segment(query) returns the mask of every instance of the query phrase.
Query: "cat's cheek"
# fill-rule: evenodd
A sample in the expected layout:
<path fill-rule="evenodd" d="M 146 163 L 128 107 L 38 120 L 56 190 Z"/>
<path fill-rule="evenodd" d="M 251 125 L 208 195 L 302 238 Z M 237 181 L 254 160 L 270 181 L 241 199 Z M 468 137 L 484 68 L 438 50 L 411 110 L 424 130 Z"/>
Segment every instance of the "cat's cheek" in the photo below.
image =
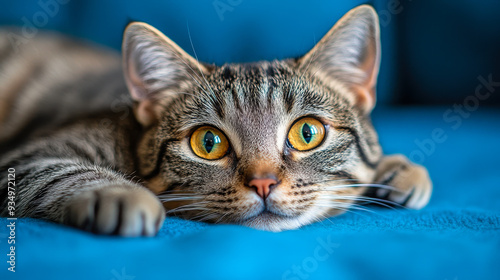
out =
<path fill-rule="evenodd" d="M 376 170 L 367 166 L 364 164 L 357 164 L 353 169 L 352 174 L 357 178 L 359 182 L 364 183 L 369 183 L 373 181 L 375 177 L 376 173 Z"/>
<path fill-rule="evenodd" d="M 161 175 L 159 175 L 147 181 L 146 182 L 145 184 L 149 190 L 150 190 L 156 195 L 157 195 L 166 189 L 167 185 L 164 181 Z"/>
<path fill-rule="evenodd" d="M 243 197 L 242 201 L 240 198 L 241 203 L 238 208 L 240 211 L 239 216 L 240 214 L 240 219 L 243 220 L 253 217 L 260 214 L 261 212 L 265 210 L 265 204 L 261 198 L 254 192 L 247 192 L 241 196 L 243 196 Z"/>
<path fill-rule="evenodd" d="M 280 186 L 272 191 L 266 201 L 267 208 L 270 212 L 281 215 L 288 216 L 293 216 L 297 214 L 295 208 L 293 207 L 294 203 L 294 199 L 292 196 L 289 188 L 282 186 Z"/>

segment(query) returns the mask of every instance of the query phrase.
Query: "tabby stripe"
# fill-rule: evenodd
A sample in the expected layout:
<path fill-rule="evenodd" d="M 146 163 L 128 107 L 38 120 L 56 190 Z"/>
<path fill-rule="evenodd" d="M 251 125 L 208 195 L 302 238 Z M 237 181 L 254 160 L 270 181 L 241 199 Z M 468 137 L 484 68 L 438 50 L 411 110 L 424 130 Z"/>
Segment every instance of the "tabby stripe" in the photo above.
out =
<path fill-rule="evenodd" d="M 352 140 L 347 143 L 343 143 L 338 149 L 333 149 L 332 152 L 334 152 L 336 154 L 344 153 L 347 150 L 354 144 L 355 144 L 355 140 Z"/>
<path fill-rule="evenodd" d="M 75 163 L 67 162 L 61 162 L 51 163 L 41 167 L 39 166 L 44 164 L 43 161 L 39 163 L 35 162 L 34 164 L 38 165 L 38 167 L 34 167 L 27 168 L 23 170 L 18 170 L 18 181 L 21 186 L 27 181 L 26 185 L 33 181 L 42 180 L 46 177 L 51 178 L 46 174 L 52 174 L 60 172 L 64 172 L 65 169 L 69 169 L 69 167 L 73 167 Z M 27 193 L 33 190 L 29 188 L 22 188 L 19 193 Z M 75 172 L 74 168 L 66 171 Z M 80 170 L 80 168 L 77 169 Z"/>
<path fill-rule="evenodd" d="M 324 172 L 330 175 L 334 176 L 338 178 L 345 179 L 355 179 L 355 177 L 351 174 L 349 172 L 343 171 L 341 170 L 337 171 L 321 170 Z"/>
<path fill-rule="evenodd" d="M 329 160 L 329 165 L 334 166 L 338 166 L 342 165 L 347 162 L 349 158 L 345 156 L 338 158 L 339 154 L 340 154 L 344 153 L 347 149 L 351 148 L 355 142 L 353 139 L 346 144 L 341 146 L 336 150 L 335 149 L 326 151 L 318 152 L 319 156 L 323 158 L 327 158 L 332 161 L 330 161 Z M 328 170 L 322 170 L 322 169 L 319 171 L 325 172 Z"/>
<path fill-rule="evenodd" d="M 103 161 L 108 161 L 108 157 L 106 155 L 105 151 L 100 147 L 96 147 L 94 151 L 96 152 L 98 158 L 99 158 Z M 115 160 L 114 159 L 110 159 L 111 162 Z"/>
<path fill-rule="evenodd" d="M 94 157 L 94 155 L 92 155 L 86 150 L 81 147 L 76 143 L 69 141 L 65 143 L 64 144 L 64 145 L 71 149 L 78 155 L 88 159 L 93 159 Z"/>
<path fill-rule="evenodd" d="M 238 93 L 236 89 L 237 88 L 232 88 L 231 91 L 233 102 L 235 103 L 237 110 L 242 111 L 241 107 Z"/>
<path fill-rule="evenodd" d="M 189 180 L 183 183 L 179 182 L 174 182 L 169 185 L 166 189 L 157 194 L 157 196 L 163 195 L 167 195 L 171 193 L 171 192 L 179 187 L 190 187 L 195 182 L 193 181 Z"/>
<path fill-rule="evenodd" d="M 219 117 L 219 118 L 224 119 L 225 117 L 225 112 L 224 110 L 225 106 L 224 102 L 219 95 L 215 95 L 217 96 L 210 98 L 211 103 L 213 108 L 214 108 L 215 112 Z"/>
<path fill-rule="evenodd" d="M 275 86 L 274 80 L 275 74 L 273 67 L 274 66 L 269 65 L 266 69 L 267 79 L 270 83 L 270 86 L 273 87 Z"/>
<path fill-rule="evenodd" d="M 32 204 L 35 205 L 39 205 L 43 200 L 49 191 L 51 189 L 56 185 L 61 182 L 68 179 L 72 176 L 77 175 L 83 175 L 89 173 L 93 173 L 93 171 L 84 171 L 80 169 L 75 171 L 74 171 L 63 174 L 56 176 L 53 178 L 48 182 L 39 188 L 30 200 L 33 200 Z M 45 213 L 42 211 L 37 211 L 40 215 L 45 216 Z"/>
<path fill-rule="evenodd" d="M 271 107 L 273 99 L 274 99 L 274 89 L 276 86 L 274 78 L 275 74 L 274 70 L 272 66 L 268 66 L 266 69 L 267 80 L 268 88 L 267 98 L 268 106 Z"/>
<path fill-rule="evenodd" d="M 171 142 L 176 141 L 176 139 L 172 138 L 171 139 L 167 139 L 162 142 L 160 146 L 160 148 L 156 162 L 155 169 L 150 172 L 150 173 L 140 176 L 147 180 L 152 178 L 158 175 L 160 172 L 161 167 L 165 158 L 166 151 L 167 145 Z"/>
<path fill-rule="evenodd" d="M 49 167 L 60 164 L 62 163 L 54 163 L 46 166 L 50 168 L 46 168 L 44 167 L 34 172 L 32 166 L 24 169 L 16 168 L 16 180 L 18 186 L 31 186 L 33 182 L 37 181 L 37 178 L 42 178 L 43 181 L 44 174 L 45 175 L 55 171 L 56 172 L 62 170 L 68 166 L 66 165 L 62 166 L 59 170 Z M 34 195 L 34 191 L 38 191 L 36 189 L 25 187 L 19 188 L 18 192 L 18 196 L 21 197 L 27 196 L 32 197 Z M 0 194 L 1 199 L 2 197 L 3 204 L 2 206 L 6 206 L 7 200 L 5 199 L 6 197 L 7 188 L 3 189 L 2 187 L 2 191 Z M 36 160 L 33 164 L 39 165 L 44 163 L 36 164 Z M 8 209 L 5 207 L 1 208 L 4 209 Z M 5 212 L 3 209 L 1 212 Z M 22 167 L 27 167 L 26 165 Z M 29 199 L 31 202 L 31 198 Z"/>
<path fill-rule="evenodd" d="M 77 155 L 82 156 L 86 159 L 91 160 L 95 162 L 99 160 L 102 161 L 108 161 L 106 154 L 102 147 L 99 144 L 89 140 L 89 144 L 90 143 L 92 142 L 92 146 L 86 145 L 87 147 L 91 147 L 91 150 L 81 146 L 80 143 L 68 142 L 64 144 L 73 150 L 74 150 Z M 113 163 L 113 159 L 110 159 L 109 161 Z"/>
<path fill-rule="evenodd" d="M 269 108 L 272 108 L 273 102 L 273 98 L 274 88 L 271 86 L 269 86 L 267 94 L 267 103 Z"/>
<path fill-rule="evenodd" d="M 234 76 L 232 72 L 230 67 L 226 66 L 223 70 L 222 73 L 222 79 L 223 79 L 228 82 L 226 84 L 230 87 L 234 80 Z"/>
<path fill-rule="evenodd" d="M 291 112 L 295 105 L 295 98 L 294 96 L 289 89 L 283 89 L 283 99 L 284 103 L 287 113 L 291 113 Z"/>
<path fill-rule="evenodd" d="M 374 169 L 377 167 L 378 163 L 378 161 L 376 162 L 371 162 L 368 158 L 361 144 L 359 134 L 353 129 L 349 127 L 335 127 L 335 129 L 342 130 L 347 130 L 350 134 L 354 136 L 356 145 L 358 149 L 360 156 L 363 162 L 371 168 Z"/>

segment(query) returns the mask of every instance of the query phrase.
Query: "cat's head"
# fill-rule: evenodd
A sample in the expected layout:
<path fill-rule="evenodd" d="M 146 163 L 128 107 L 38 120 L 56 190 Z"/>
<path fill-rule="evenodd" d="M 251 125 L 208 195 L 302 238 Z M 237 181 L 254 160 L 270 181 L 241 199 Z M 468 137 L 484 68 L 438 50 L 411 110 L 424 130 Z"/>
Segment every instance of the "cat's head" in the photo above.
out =
<path fill-rule="evenodd" d="M 274 231 L 295 228 L 343 212 L 363 190 L 354 183 L 369 183 L 374 177 L 373 167 L 382 155 L 377 137 L 370 123 L 369 114 L 375 103 L 375 88 L 380 58 L 378 17 L 372 7 L 361 6 L 352 10 L 341 19 L 310 52 L 298 59 L 217 66 L 200 63 L 153 27 L 143 23 L 132 23 L 126 29 L 123 43 L 124 69 L 129 89 L 136 103 L 135 115 L 145 129 L 138 146 L 139 173 L 151 190 L 158 194 L 170 212 L 186 218 L 225 223 L 236 223 Z"/>

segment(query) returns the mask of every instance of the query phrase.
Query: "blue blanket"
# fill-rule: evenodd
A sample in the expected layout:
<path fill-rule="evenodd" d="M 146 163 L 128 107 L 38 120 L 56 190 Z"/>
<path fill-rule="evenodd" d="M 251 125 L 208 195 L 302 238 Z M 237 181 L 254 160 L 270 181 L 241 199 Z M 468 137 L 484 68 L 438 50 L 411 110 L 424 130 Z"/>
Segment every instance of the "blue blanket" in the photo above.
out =
<path fill-rule="evenodd" d="M 500 279 L 500 145 L 499 113 L 485 107 L 470 113 L 469 117 L 444 118 L 443 114 L 450 108 L 382 108 L 375 112 L 374 120 L 386 153 L 402 152 L 429 167 L 435 190 L 429 206 L 420 211 L 397 209 L 369 208 L 369 211 L 356 211 L 296 230 L 277 233 L 265 232 L 234 225 L 212 225 L 172 218 L 166 220 L 158 236 L 151 238 L 125 238 L 97 236 L 60 225 L 33 219 L 17 219 L 16 224 L 15 273 L 7 271 L 8 237 L 7 219 L 1 219 L 0 244 L 1 264 L 0 279 L 113 279 L 117 280 L 148 279 L 400 279 Z M 435 129 L 445 133 L 438 141 L 432 138 Z"/>

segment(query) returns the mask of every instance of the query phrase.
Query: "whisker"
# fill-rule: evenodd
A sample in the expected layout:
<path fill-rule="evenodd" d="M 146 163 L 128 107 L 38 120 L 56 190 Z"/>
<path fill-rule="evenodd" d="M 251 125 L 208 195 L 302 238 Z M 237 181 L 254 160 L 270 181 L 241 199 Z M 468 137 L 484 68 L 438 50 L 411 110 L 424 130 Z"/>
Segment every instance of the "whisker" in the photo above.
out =
<path fill-rule="evenodd" d="M 303 68 L 303 72 L 300 77 L 299 80 L 303 77 L 305 73 L 309 72 L 310 69 L 309 69 L 311 65 L 311 63 L 315 58 L 316 55 L 318 55 L 318 53 L 321 53 L 317 51 L 312 54 L 312 57 L 310 57 L 308 62 L 305 68 L 304 70 Z M 313 45 L 316 45 L 316 40 L 314 40 L 315 44 Z"/>
<path fill-rule="evenodd" d="M 318 181 L 314 181 L 309 184 L 320 184 L 336 182 L 343 181 L 359 181 L 358 179 L 346 178 L 338 178 L 334 179 L 329 179 Z"/>
<path fill-rule="evenodd" d="M 338 199 L 345 199 L 364 202 L 377 204 L 378 205 L 387 207 L 394 210 L 397 210 L 397 208 L 391 206 L 395 206 L 408 209 L 407 208 L 407 207 L 391 201 L 389 200 L 382 199 L 363 196 L 341 196 L 343 195 L 336 196 L 332 195 L 331 198 Z"/>
<path fill-rule="evenodd" d="M 354 211 L 355 210 L 363 211 L 367 212 L 371 214 L 379 215 L 383 216 L 381 214 L 363 207 L 358 206 L 354 204 L 347 204 L 339 203 L 335 202 L 334 204 L 326 205 L 321 204 L 317 206 L 322 207 L 337 210 L 343 211 L 347 213 L 351 213 L 360 215 L 364 217 L 368 217 L 367 215 Z"/>
<path fill-rule="evenodd" d="M 195 50 L 194 46 L 190 32 L 189 24 L 187 24 L 188 34 L 190 42 L 193 52 L 194 55 L 196 60 L 199 61 L 198 58 L 197 54 Z M 199 71 L 201 74 L 208 88 L 213 95 L 214 93 L 214 92 L 207 80 L 200 67 L 199 64 L 197 66 Z"/>
<path fill-rule="evenodd" d="M 209 214 L 204 217 L 198 220 L 200 221 L 204 221 L 212 219 L 217 217 L 217 215 L 213 213 L 207 213 Z"/>
<path fill-rule="evenodd" d="M 214 223 L 218 223 L 225 217 L 229 214 L 231 213 L 228 212 L 226 213 L 225 213 Z"/>
<path fill-rule="evenodd" d="M 349 208 L 353 205 L 346 206 L 338 205 L 320 205 L 320 207 L 322 207 L 334 210 L 339 210 L 344 212 L 345 213 L 351 213 L 359 215 L 365 217 L 369 217 L 366 215 L 355 211 L 353 211 L 357 209 L 351 209 Z"/>
<path fill-rule="evenodd" d="M 320 217 L 313 217 L 315 218 L 313 219 L 317 222 L 319 222 L 322 220 L 319 218 L 321 217 L 322 218 L 329 221 L 332 225 L 335 225 L 331 219 L 323 213 L 319 213 L 319 215 Z"/>
<path fill-rule="evenodd" d="M 174 213 L 185 212 L 189 211 L 193 211 L 208 210 L 204 207 L 196 207 L 192 206 L 194 207 L 177 208 L 175 208 L 166 212 L 167 214 Z"/>
<path fill-rule="evenodd" d="M 195 200 L 202 199 L 202 197 L 171 197 L 167 198 L 159 198 L 159 200 L 163 202 L 178 201 Z"/>
<path fill-rule="evenodd" d="M 208 94 L 207 92 L 200 82 L 199 79 L 201 80 L 201 78 L 202 77 L 198 76 L 197 71 L 194 70 L 184 58 L 179 55 L 175 53 L 173 53 L 176 58 L 183 62 L 185 66 L 187 66 L 197 78 L 193 77 L 189 72 L 185 73 L 190 76 L 192 80 L 196 82 L 197 86 L 205 93 Z M 198 70 L 201 72 L 201 69 Z M 199 66 L 198 67 L 199 69 Z"/>
<path fill-rule="evenodd" d="M 322 186 L 322 187 L 328 190 L 331 189 L 346 188 L 353 187 L 367 187 L 380 188 L 384 189 L 395 190 L 396 188 L 391 186 L 379 184 L 351 184 L 347 185 L 342 185 L 326 186 Z"/>
<path fill-rule="evenodd" d="M 208 210 L 204 210 L 206 211 L 203 211 L 199 214 L 191 219 L 195 220 L 198 220 L 211 214 L 214 214 L 212 213 Z"/>

